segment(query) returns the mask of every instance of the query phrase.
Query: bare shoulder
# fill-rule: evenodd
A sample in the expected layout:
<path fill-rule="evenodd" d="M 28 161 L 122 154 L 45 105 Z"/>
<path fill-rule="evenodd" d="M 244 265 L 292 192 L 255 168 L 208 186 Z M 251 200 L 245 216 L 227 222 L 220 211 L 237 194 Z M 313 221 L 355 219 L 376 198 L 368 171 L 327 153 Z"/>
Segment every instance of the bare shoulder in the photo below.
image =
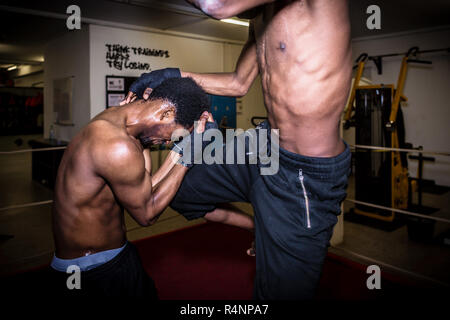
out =
<path fill-rule="evenodd" d="M 99 120 L 90 124 L 89 133 L 91 139 L 90 144 L 91 157 L 98 172 L 102 175 L 113 172 L 118 175 L 133 175 L 140 167 L 144 168 L 144 159 L 142 149 L 136 141 L 118 128 L 106 121 Z"/>
<path fill-rule="evenodd" d="M 120 128 L 115 125 L 111 122 L 107 120 L 103 119 L 94 119 L 88 124 L 86 128 L 90 134 L 99 135 L 101 135 L 101 132 L 107 130 L 105 131 L 110 132 L 113 134 L 118 134 Z"/>
<path fill-rule="evenodd" d="M 133 142 L 131 137 L 129 137 L 124 128 L 120 127 L 109 121 L 100 119 L 99 120 L 95 120 L 88 124 L 85 130 L 85 138 L 89 140 L 91 145 L 94 150 L 99 148 L 106 147 L 114 142 L 131 143 Z"/>

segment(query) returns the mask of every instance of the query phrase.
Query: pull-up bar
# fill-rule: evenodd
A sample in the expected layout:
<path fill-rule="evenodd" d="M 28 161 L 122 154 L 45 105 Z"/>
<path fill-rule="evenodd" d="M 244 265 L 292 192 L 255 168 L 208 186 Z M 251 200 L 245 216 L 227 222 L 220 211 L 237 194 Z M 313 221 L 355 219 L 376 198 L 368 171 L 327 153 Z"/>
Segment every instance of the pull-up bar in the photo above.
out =
<path fill-rule="evenodd" d="M 382 74 L 382 59 L 386 57 L 401 56 L 413 57 L 417 57 L 418 54 L 423 53 L 446 52 L 450 53 L 450 47 L 446 48 L 435 49 L 423 50 L 419 50 L 419 47 L 411 47 L 407 52 L 403 53 L 393 53 L 380 55 L 370 56 L 366 53 L 362 53 L 356 60 L 357 63 L 364 62 L 368 60 L 372 60 L 375 64 L 377 68 L 378 74 Z M 410 59 L 409 57 L 408 62 L 426 64 L 431 64 L 431 61 L 426 61 L 415 59 Z M 355 69 L 357 68 L 357 64 L 354 68 Z"/>

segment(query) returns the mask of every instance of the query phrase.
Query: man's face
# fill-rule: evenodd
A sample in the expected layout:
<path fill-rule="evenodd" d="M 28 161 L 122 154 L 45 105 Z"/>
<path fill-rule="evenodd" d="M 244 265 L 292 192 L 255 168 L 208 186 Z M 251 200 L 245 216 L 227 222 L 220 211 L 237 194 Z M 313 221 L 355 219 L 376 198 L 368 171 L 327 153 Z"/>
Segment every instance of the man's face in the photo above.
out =
<path fill-rule="evenodd" d="M 171 103 L 164 100 L 151 100 L 146 103 L 150 104 L 147 110 L 147 114 L 143 116 L 143 121 L 144 127 L 139 137 L 140 142 L 145 147 L 152 144 L 157 145 L 170 142 L 174 131 L 178 129 L 184 129 L 183 127 L 175 122 L 175 118 L 176 108 Z"/>
<path fill-rule="evenodd" d="M 172 134 L 175 130 L 179 130 L 186 129 L 180 125 L 175 123 L 175 120 L 170 123 L 160 122 L 150 126 L 144 130 L 139 139 L 143 146 L 145 147 L 151 144 L 157 145 L 171 142 Z"/>

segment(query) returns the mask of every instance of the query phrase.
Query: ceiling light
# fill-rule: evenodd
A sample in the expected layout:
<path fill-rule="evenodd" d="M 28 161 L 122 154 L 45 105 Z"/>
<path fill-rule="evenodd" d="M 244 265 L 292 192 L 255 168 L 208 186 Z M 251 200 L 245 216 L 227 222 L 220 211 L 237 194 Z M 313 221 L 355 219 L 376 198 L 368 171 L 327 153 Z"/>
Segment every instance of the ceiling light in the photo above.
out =
<path fill-rule="evenodd" d="M 9 67 L 8 66 L 7 71 L 11 71 L 17 69 L 17 65 L 14 65 Z"/>
<path fill-rule="evenodd" d="M 240 25 L 244 26 L 249 27 L 249 23 L 248 21 L 240 20 L 232 18 L 228 19 L 221 19 L 220 21 L 227 23 L 233 24 Z"/>

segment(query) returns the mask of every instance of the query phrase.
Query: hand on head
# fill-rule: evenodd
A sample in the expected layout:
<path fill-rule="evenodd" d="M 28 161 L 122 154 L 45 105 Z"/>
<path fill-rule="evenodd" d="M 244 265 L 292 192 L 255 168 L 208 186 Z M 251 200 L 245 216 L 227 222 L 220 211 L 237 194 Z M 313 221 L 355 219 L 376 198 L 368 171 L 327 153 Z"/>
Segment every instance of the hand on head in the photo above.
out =
<path fill-rule="evenodd" d="M 197 126 L 193 129 L 199 134 L 202 133 L 206 130 L 208 129 L 207 125 L 208 121 L 210 123 L 214 123 L 214 121 L 213 117 L 211 113 L 207 111 L 204 111 L 197 122 Z"/>
<path fill-rule="evenodd" d="M 211 141 L 204 141 L 201 136 L 206 130 L 213 129 L 217 129 L 218 127 L 213 118 L 211 113 L 204 111 L 201 115 L 199 119 L 195 123 L 190 135 L 185 136 L 181 142 L 176 141 L 173 145 L 172 151 L 178 153 L 184 157 L 186 151 L 187 153 L 187 158 L 182 158 L 179 163 L 187 167 L 192 167 L 197 153 L 201 154 L 207 145 L 211 143 Z M 194 145 L 197 140 L 202 142 L 201 148 L 195 148 Z M 199 139 L 195 138 L 196 136 L 200 136 Z"/>

